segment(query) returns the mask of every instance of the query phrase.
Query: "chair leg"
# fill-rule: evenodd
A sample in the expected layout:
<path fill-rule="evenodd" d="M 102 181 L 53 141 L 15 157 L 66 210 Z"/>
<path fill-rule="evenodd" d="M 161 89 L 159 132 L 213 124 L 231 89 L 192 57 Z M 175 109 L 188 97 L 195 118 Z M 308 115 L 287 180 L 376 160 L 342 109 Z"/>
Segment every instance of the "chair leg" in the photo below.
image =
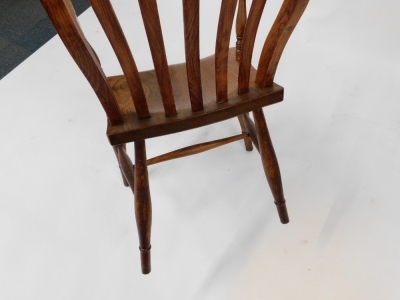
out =
<path fill-rule="evenodd" d="M 134 187 L 135 203 L 135 212 L 140 244 L 142 273 L 146 274 L 150 273 L 151 269 L 150 251 L 151 247 L 150 241 L 152 217 L 152 209 L 149 185 L 148 176 L 145 142 L 144 140 L 134 141 L 135 149 L 135 183 Z"/>
<path fill-rule="evenodd" d="M 124 185 L 127 187 L 129 186 L 129 184 L 124 175 L 121 169 L 121 167 L 119 161 L 117 146 L 113 146 L 113 149 L 118 161 L 120 170 Z M 122 146 L 125 151 L 126 151 L 126 144 L 122 144 L 121 146 Z"/>
<path fill-rule="evenodd" d="M 275 153 L 269 133 L 262 108 L 256 110 L 254 110 L 253 113 L 258 140 L 260 153 L 265 173 L 275 201 L 280 219 L 281 223 L 285 224 L 289 222 L 288 214 L 285 202 L 281 178 L 278 162 Z"/>
<path fill-rule="evenodd" d="M 242 132 L 243 133 L 247 133 L 247 130 L 245 124 L 244 117 L 243 115 L 239 115 L 238 118 Z M 245 147 L 247 151 L 252 151 L 253 149 L 252 141 L 251 141 L 250 137 L 245 137 L 247 138 L 244 138 Z"/>
<path fill-rule="evenodd" d="M 141 253 L 141 266 L 143 275 L 151 272 L 150 251 L 151 247 L 150 243 L 151 223 L 152 214 L 150 192 L 149 188 L 145 146 L 144 140 L 135 142 L 135 167 L 132 163 L 123 146 L 123 145 L 114 146 L 118 153 L 118 157 L 122 172 L 130 186 L 135 198 L 135 213 L 140 245 L 139 249 Z"/>

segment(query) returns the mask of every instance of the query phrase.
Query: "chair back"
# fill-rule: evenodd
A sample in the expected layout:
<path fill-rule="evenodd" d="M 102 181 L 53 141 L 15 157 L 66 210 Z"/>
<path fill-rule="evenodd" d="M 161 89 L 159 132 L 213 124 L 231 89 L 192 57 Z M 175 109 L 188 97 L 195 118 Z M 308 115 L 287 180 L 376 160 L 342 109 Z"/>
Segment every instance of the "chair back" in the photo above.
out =
<path fill-rule="evenodd" d="M 105 110 L 111 124 L 115 125 L 123 122 L 120 111 L 97 56 L 83 33 L 70 0 L 40 0 L 60 37 L 69 52 L 91 85 Z M 150 114 L 144 91 L 136 64 L 122 29 L 112 6 L 109 0 L 90 0 L 93 9 L 117 57 L 127 81 L 138 118 L 149 118 Z M 256 82 L 259 86 L 264 87 L 272 84 L 278 63 L 284 48 L 293 30 L 305 9 L 309 0 L 284 0 L 277 17 L 267 37 L 262 50 L 256 75 Z M 160 19 L 156 0 L 138 0 L 139 5 L 150 48 L 164 109 L 166 116 L 171 116 L 177 113 L 165 49 Z M 198 111 L 203 109 L 203 102 L 200 63 L 199 21 L 199 0 L 182 0 L 187 78 L 190 100 L 192 111 Z M 221 0 L 219 19 L 217 30 L 215 48 L 215 69 L 216 99 L 218 103 L 226 101 L 228 96 L 228 55 L 231 32 L 238 0 Z M 241 39 L 241 48 L 238 78 L 238 93 L 245 93 L 249 90 L 251 62 L 256 34 L 264 8 L 267 0 L 253 0 L 245 24 L 240 25 L 243 19 L 243 4 L 246 0 L 240 0 L 239 11 L 242 17 L 238 17 L 239 25 L 245 30 Z"/>

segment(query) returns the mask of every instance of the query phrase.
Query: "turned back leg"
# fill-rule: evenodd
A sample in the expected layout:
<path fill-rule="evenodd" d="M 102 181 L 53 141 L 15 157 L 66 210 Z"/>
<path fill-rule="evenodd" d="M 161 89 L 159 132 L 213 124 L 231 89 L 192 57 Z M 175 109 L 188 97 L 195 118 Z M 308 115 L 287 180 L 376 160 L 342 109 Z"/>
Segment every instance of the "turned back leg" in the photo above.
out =
<path fill-rule="evenodd" d="M 152 217 L 152 209 L 149 185 L 148 177 L 147 164 L 145 141 L 141 140 L 142 141 L 135 141 L 135 184 L 134 188 L 135 202 L 135 212 L 140 244 L 139 249 L 141 253 L 142 274 L 146 274 L 150 273 L 151 269 L 150 251 L 151 247 L 150 241 Z"/>
<path fill-rule="evenodd" d="M 145 143 L 142 139 L 142 141 L 135 142 L 135 166 L 133 166 L 132 162 L 127 154 L 122 144 L 114 147 L 116 149 L 117 155 L 123 176 L 125 177 L 134 195 L 135 209 L 135 214 L 139 238 L 139 247 L 141 259 L 142 273 L 147 274 L 151 272 L 150 253 L 150 237 L 151 229 L 152 211 L 150 193 L 148 180 L 147 163 L 145 147 Z"/>
<path fill-rule="evenodd" d="M 257 132 L 257 137 L 259 146 L 259 150 L 261 157 L 265 173 L 275 201 L 280 219 L 281 223 L 285 224 L 289 222 L 289 219 L 284 196 L 280 172 L 279 166 L 269 133 L 265 119 L 264 114 L 262 108 L 255 110 L 254 109 L 253 114 L 255 123 L 255 127 Z"/>

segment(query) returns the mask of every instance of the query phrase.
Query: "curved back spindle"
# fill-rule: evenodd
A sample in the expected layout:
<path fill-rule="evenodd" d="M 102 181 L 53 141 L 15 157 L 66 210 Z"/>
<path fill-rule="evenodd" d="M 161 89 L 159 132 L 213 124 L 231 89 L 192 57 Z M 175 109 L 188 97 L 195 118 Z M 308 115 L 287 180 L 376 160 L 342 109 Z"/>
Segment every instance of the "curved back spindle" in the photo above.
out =
<path fill-rule="evenodd" d="M 228 61 L 230 37 L 237 4 L 239 2 L 236 21 L 237 45 L 236 59 L 240 60 L 238 75 L 238 94 L 244 93 L 248 91 L 250 83 L 251 62 L 256 35 L 264 9 L 267 0 L 252 0 L 248 18 L 246 14 L 246 0 L 221 0 L 220 10 L 215 47 L 215 80 L 216 102 L 220 103 L 228 100 Z M 82 32 L 70 0 L 40 0 L 58 33 L 69 52 L 91 85 L 99 99 L 111 123 L 118 124 L 123 122 L 119 108 L 101 67 L 99 59 Z M 112 6 L 110 0 L 90 0 L 94 11 L 115 52 L 125 76 L 132 98 L 138 118 L 146 118 L 151 116 L 139 73 L 125 36 Z M 285 0 L 265 41 L 260 58 L 255 80 L 256 85 L 264 87 L 272 84 L 282 52 L 292 32 L 310 0 Z M 176 107 L 167 60 L 159 14 L 157 0 L 137 0 L 139 5 L 152 57 L 162 102 L 166 116 L 177 115 Z M 199 10 L 200 0 L 182 0 L 185 45 L 187 82 L 192 111 L 198 111 L 203 109 L 203 95 L 201 78 L 200 57 L 199 25 L 200 21 Z"/>
<path fill-rule="evenodd" d="M 60 37 L 72 57 L 91 85 L 102 105 L 111 123 L 116 124 L 122 123 L 122 117 L 113 94 L 110 89 L 106 78 L 99 61 L 97 57 L 89 43 L 86 39 L 81 29 L 74 10 L 70 0 L 41 0 L 42 4 Z"/>
<path fill-rule="evenodd" d="M 109 0 L 90 0 L 91 5 L 104 31 L 114 50 L 125 76 L 131 93 L 135 108 L 139 118 L 146 118 L 150 116 L 149 111 L 144 92 L 137 68 L 133 57 L 126 39 L 119 22 L 116 16 L 113 8 Z"/>
<path fill-rule="evenodd" d="M 160 20 L 159 16 L 157 3 L 156 0 L 138 0 L 144 25 L 146 32 L 151 52 L 159 87 L 166 115 L 173 115 L 177 113 L 174 98 L 168 66 L 166 56 Z"/>
<path fill-rule="evenodd" d="M 248 91 L 249 87 L 250 74 L 251 66 L 251 62 L 253 51 L 255 39 L 260 20 L 265 6 L 266 0 L 253 0 L 250 10 L 243 37 L 241 58 L 239 67 L 238 84 L 238 93 L 240 94 Z"/>
<path fill-rule="evenodd" d="M 182 0 L 183 4 L 184 33 L 185 41 L 186 68 L 190 100 L 192 109 L 192 111 L 198 111 L 203 109 L 203 102 L 200 67 L 200 56 L 199 33 L 199 0 Z"/>
<path fill-rule="evenodd" d="M 301 17 L 308 4 L 309 0 L 285 0 L 272 27 L 270 32 L 267 37 L 263 47 L 258 66 L 256 76 L 256 82 L 259 86 L 264 87 L 272 84 L 273 82 L 277 67 L 284 48 L 290 36 Z"/>
<path fill-rule="evenodd" d="M 239 61 L 241 60 L 241 56 L 243 37 L 245 26 L 247 21 L 247 17 L 246 0 L 238 0 L 239 3 L 236 21 L 236 34 L 237 38 L 236 47 L 236 60 Z"/>
<path fill-rule="evenodd" d="M 217 103 L 224 102 L 227 98 L 228 91 L 227 82 L 228 58 L 230 37 L 231 35 L 233 21 L 236 8 L 237 0 L 222 0 L 219 19 L 215 52 L 215 72 Z"/>

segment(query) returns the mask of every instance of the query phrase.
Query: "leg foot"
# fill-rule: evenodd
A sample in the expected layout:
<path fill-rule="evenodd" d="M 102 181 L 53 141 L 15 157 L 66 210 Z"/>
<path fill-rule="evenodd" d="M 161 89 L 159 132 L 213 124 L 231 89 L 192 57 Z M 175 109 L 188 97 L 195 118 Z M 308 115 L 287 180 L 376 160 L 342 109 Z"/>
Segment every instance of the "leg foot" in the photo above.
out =
<path fill-rule="evenodd" d="M 287 213 L 286 202 L 284 196 L 280 172 L 278 163 L 272 143 L 267 126 L 262 108 L 255 110 L 254 109 L 253 114 L 255 122 L 255 126 L 257 133 L 257 137 L 259 145 L 259 149 L 265 173 L 275 201 L 280 219 L 281 223 L 285 224 L 289 222 L 288 211 Z"/>
<path fill-rule="evenodd" d="M 151 251 L 151 245 L 150 248 L 146 249 L 141 249 L 139 246 L 141 261 L 141 265 L 142 273 L 145 274 L 149 274 L 151 271 L 151 254 L 150 249 Z"/>
<path fill-rule="evenodd" d="M 284 203 L 280 203 L 274 202 L 276 205 L 279 217 L 282 224 L 286 224 L 289 223 L 289 218 L 287 209 L 285 201 Z"/>

